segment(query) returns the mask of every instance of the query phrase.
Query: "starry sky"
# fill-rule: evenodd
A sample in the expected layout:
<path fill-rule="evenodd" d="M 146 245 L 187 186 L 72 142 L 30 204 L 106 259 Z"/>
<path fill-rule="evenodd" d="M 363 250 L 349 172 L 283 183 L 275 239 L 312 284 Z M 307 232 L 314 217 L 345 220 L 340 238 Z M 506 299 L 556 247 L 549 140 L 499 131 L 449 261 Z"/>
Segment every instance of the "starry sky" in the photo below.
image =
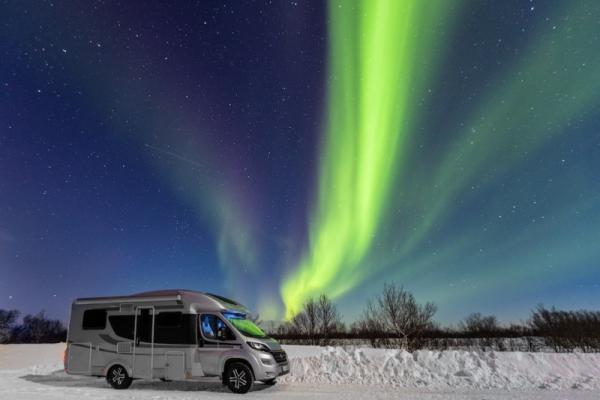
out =
<path fill-rule="evenodd" d="M 77 297 L 122 294 L 165 288 L 185 288 L 218 293 L 239 300 L 268 320 L 292 316 L 307 298 L 324 293 L 332 297 L 348 322 L 358 316 L 367 299 L 378 293 L 386 280 L 402 284 L 420 299 L 438 303 L 438 321 L 453 322 L 472 312 L 493 313 L 505 321 L 523 319 L 537 303 L 569 308 L 600 308 L 600 3 L 595 1 L 445 1 L 379 0 L 281 1 L 79 2 L 0 1 L 0 308 L 16 308 L 28 314 L 43 309 L 52 317 L 68 319 L 70 301 Z"/>

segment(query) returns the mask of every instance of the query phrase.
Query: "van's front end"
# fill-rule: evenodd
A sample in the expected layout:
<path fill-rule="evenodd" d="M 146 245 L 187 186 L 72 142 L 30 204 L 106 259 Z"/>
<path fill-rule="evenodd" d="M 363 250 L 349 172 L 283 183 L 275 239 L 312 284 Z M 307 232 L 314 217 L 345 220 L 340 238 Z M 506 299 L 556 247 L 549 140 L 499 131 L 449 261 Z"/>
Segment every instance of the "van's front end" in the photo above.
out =
<path fill-rule="evenodd" d="M 247 318 L 247 314 L 236 311 L 226 311 L 222 313 L 225 318 L 241 337 L 242 341 L 242 348 L 248 355 L 248 359 L 252 366 L 256 380 L 268 383 L 274 383 L 276 378 L 283 375 L 288 374 L 290 370 L 287 355 L 278 342 L 274 339 L 269 337 L 251 320 Z"/>

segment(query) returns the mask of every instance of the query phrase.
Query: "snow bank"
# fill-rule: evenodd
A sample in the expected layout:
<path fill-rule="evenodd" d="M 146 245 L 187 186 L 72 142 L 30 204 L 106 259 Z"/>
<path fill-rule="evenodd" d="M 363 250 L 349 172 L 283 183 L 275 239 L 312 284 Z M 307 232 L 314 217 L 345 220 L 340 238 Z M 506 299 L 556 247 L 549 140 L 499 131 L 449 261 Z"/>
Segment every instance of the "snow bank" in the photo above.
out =
<path fill-rule="evenodd" d="M 587 354 L 577 353 L 565 354 L 543 353 L 454 351 L 419 351 L 412 353 L 401 350 L 389 350 L 362 348 L 346 349 L 339 347 L 320 348 L 311 346 L 284 346 L 290 355 L 291 373 L 279 380 L 283 383 L 388 385 L 400 387 L 430 388 L 523 389 L 600 389 L 600 354 Z"/>
<path fill-rule="evenodd" d="M 449 390 L 506 389 L 530 390 L 547 389 L 558 390 L 577 389 L 600 390 L 600 354 L 573 353 L 569 354 L 542 353 L 456 351 L 420 351 L 409 353 L 405 351 L 362 348 L 299 346 L 284 346 L 291 363 L 291 373 L 278 379 L 291 390 L 295 387 L 319 386 L 325 384 L 357 386 L 399 387 Z M 62 385 L 67 378 L 62 371 L 62 354 L 65 348 L 64 344 L 22 345 L 0 345 L 0 384 L 11 379 L 23 382 L 19 377 L 34 374 L 39 381 L 43 376 Z M 97 381 L 90 381 L 91 386 L 104 386 L 104 380 Z"/>
<path fill-rule="evenodd" d="M 55 344 L 20 344 L 0 345 L 0 371 L 5 370 L 17 370 L 26 369 L 33 372 L 40 373 L 44 370 L 53 371 L 59 369 L 63 369 L 63 353 L 66 347 L 65 343 L 59 343 Z"/>

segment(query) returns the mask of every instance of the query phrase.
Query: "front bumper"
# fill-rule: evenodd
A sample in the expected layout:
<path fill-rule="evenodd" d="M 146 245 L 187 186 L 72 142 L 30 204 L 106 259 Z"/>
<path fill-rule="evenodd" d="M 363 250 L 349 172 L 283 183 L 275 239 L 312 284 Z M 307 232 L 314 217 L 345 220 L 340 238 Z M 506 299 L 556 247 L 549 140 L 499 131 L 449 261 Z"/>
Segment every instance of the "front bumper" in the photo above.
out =
<path fill-rule="evenodd" d="M 271 353 L 274 359 L 277 364 L 279 371 L 278 376 L 284 375 L 289 373 L 290 371 L 289 363 L 286 352 L 282 350 L 278 350 L 280 351 L 274 351 Z"/>
<path fill-rule="evenodd" d="M 286 363 L 278 364 L 279 368 L 279 374 L 278 376 L 289 374 L 290 370 L 290 367 L 288 362 L 284 362 Z"/>
<path fill-rule="evenodd" d="M 280 376 L 288 374 L 290 371 L 289 361 L 287 359 L 287 355 L 282 351 L 268 353 L 264 352 L 253 352 L 253 358 L 256 363 L 254 367 L 254 371 L 256 380 L 267 380 L 276 378 Z"/>

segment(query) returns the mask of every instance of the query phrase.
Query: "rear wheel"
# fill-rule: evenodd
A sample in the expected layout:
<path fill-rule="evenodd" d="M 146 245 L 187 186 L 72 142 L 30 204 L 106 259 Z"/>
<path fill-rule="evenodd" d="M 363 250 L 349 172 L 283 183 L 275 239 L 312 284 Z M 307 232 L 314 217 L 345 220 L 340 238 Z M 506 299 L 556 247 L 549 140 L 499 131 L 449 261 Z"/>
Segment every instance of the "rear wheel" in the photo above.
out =
<path fill-rule="evenodd" d="M 119 365 L 113 365 L 108 371 L 106 378 L 109 384 L 115 389 L 127 389 L 131 385 L 132 381 L 131 377 L 128 374 L 126 370 L 123 366 Z"/>
<path fill-rule="evenodd" d="M 265 380 L 261 381 L 265 384 L 271 386 L 276 384 L 277 382 L 275 378 L 267 380 Z"/>
<path fill-rule="evenodd" d="M 233 362 L 228 366 L 226 374 L 227 381 L 227 385 L 230 390 L 235 393 L 246 393 L 252 388 L 254 379 L 253 374 L 251 368 L 247 365 L 241 362 Z"/>

